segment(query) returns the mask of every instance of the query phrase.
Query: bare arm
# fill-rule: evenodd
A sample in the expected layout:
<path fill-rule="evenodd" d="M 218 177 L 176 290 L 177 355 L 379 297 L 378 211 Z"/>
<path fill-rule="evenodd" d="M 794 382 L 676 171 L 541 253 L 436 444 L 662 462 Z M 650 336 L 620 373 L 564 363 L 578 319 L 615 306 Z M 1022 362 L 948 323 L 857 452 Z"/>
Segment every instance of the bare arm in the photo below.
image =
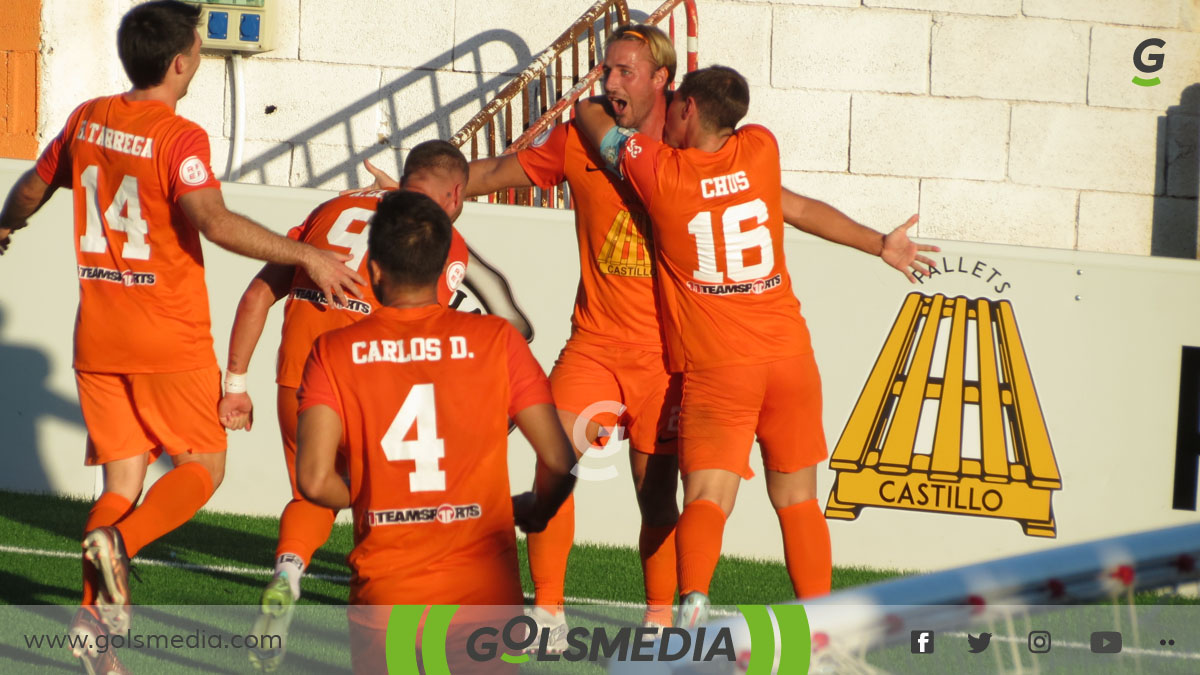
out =
<path fill-rule="evenodd" d="M 234 253 L 272 263 L 302 266 L 328 299 L 343 303 L 348 295 L 358 296 L 358 286 L 366 284 L 357 272 L 346 267 L 344 263 L 350 259 L 349 255 L 320 250 L 277 234 L 249 219 L 227 210 L 220 189 L 206 188 L 187 193 L 180 200 L 180 204 L 188 218 L 209 241 Z"/>
<path fill-rule="evenodd" d="M 524 532 L 540 532 L 570 494 L 575 484 L 575 476 L 570 472 L 576 463 L 575 452 L 564 432 L 554 405 L 544 403 L 529 406 L 517 413 L 514 420 L 537 454 L 537 462 L 533 492 L 514 497 L 514 518 Z"/>
<path fill-rule="evenodd" d="M 905 223 L 885 235 L 858 223 L 834 207 L 824 202 L 799 195 L 784 188 L 782 200 L 783 216 L 785 222 L 801 230 L 832 242 L 848 246 L 881 258 L 888 264 L 903 273 L 911 282 L 916 283 L 913 271 L 928 275 L 930 267 L 936 266 L 935 261 L 919 253 L 923 251 L 938 252 L 940 248 L 930 245 L 919 245 L 909 239 L 906 231 L 917 222 L 918 216 L 914 215 Z"/>
<path fill-rule="evenodd" d="M 465 192 L 466 197 L 473 197 L 511 188 L 531 187 L 535 184 L 526 174 L 515 154 L 506 154 L 498 157 L 476 160 L 469 163 L 469 177 Z"/>
<path fill-rule="evenodd" d="M 27 226 L 27 220 L 45 204 L 56 189 L 40 178 L 34 169 L 30 169 L 20 177 L 9 193 L 0 214 L 0 256 L 4 253 L 10 244 L 12 233 Z"/>
<path fill-rule="evenodd" d="M 466 199 L 511 188 L 533 187 L 534 183 L 526 174 L 515 154 L 506 154 L 498 157 L 476 160 L 469 163 L 469 176 L 464 195 Z M 364 167 L 375 180 L 368 188 L 373 189 L 385 189 L 399 187 L 399 183 L 384 171 L 375 166 L 368 160 L 364 160 Z M 355 191 L 358 188 L 341 191 L 342 196 Z"/>
<path fill-rule="evenodd" d="M 304 410 L 299 414 L 297 439 L 298 447 L 296 465 L 298 488 L 304 497 L 316 504 L 334 509 L 341 509 L 350 506 L 350 495 L 348 487 L 336 470 L 335 462 L 342 433 L 341 419 L 335 410 L 325 405 L 318 404 Z"/>
<path fill-rule="evenodd" d="M 592 97 L 580 100 L 575 104 L 575 112 L 574 123 L 581 136 L 594 148 L 600 148 L 603 140 L 607 134 L 616 124 L 610 112 L 605 98 L 601 96 Z"/>
<path fill-rule="evenodd" d="M 238 375 L 246 374 L 254 350 L 261 335 L 270 307 L 286 296 L 295 271 L 295 267 L 267 263 L 252 280 L 240 300 L 231 332 L 227 365 L 228 373 Z M 251 429 L 253 418 L 253 404 L 248 392 L 231 392 L 227 391 L 220 401 L 218 409 L 220 421 L 230 430 Z"/>

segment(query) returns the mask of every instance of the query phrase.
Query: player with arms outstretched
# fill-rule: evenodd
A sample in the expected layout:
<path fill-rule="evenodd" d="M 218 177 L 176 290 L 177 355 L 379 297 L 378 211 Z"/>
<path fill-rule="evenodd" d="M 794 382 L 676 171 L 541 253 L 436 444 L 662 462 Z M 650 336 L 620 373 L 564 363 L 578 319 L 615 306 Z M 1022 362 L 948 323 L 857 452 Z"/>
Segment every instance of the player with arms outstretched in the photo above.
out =
<path fill-rule="evenodd" d="M 18 180 L 0 213 L 0 254 L 9 247 L 12 237 L 59 186 L 72 188 L 75 211 L 74 239 L 80 287 L 74 362 L 82 412 L 88 431 L 86 464 L 104 466 L 104 491 L 89 512 L 84 539 L 84 605 L 71 628 L 75 633 L 127 632 L 129 624 L 128 560 L 147 544 L 185 523 L 210 497 L 223 478 L 226 438 L 216 413 L 221 381 L 212 343 L 200 234 L 219 246 L 249 257 L 303 267 L 324 296 L 351 294 L 362 279 L 342 263 L 348 256 L 324 252 L 277 235 L 225 208 L 219 182 L 211 175 L 208 137 L 202 129 L 174 112 L 201 62 L 198 6 L 166 0 L 139 4 L 123 17 L 118 33 L 118 53 L 134 88 L 123 94 L 95 99 L 81 104 L 32 169 Z M 154 484 L 137 507 L 148 465 L 164 450 L 176 465 Z M 75 650 L 89 669 L 113 669 L 111 651 L 101 655 Z"/>
<path fill-rule="evenodd" d="M 369 286 L 360 287 L 360 298 L 340 307 L 330 307 L 301 268 L 267 263 L 253 279 L 241 298 L 231 333 L 224 397 L 219 406 L 222 421 L 231 431 L 252 426 L 253 405 L 246 388 L 246 373 L 271 306 L 288 296 L 277 362 L 277 414 L 292 496 L 282 513 L 273 577 L 262 594 L 261 614 L 254 628 L 254 635 L 280 635 L 278 650 L 249 649 L 250 660 L 261 669 L 274 670 L 282 660 L 286 647 L 286 633 L 296 601 L 300 596 L 300 580 L 314 553 L 329 537 L 337 512 L 305 500 L 296 487 L 295 470 L 297 408 L 297 393 L 305 361 L 317 335 L 356 322 L 380 307 Z M 366 278 L 369 220 L 387 190 L 361 190 L 333 198 L 317 207 L 302 224 L 289 231 L 289 237 L 326 250 L 349 253 L 353 258 L 346 264 Z M 463 209 L 463 189 L 468 176 L 467 161 L 458 149 L 445 141 L 433 140 L 416 145 L 407 155 L 400 187 L 430 196 L 454 221 Z M 450 252 L 437 284 L 438 304 L 450 304 L 467 270 L 468 248 L 460 234 L 452 228 Z"/>
<path fill-rule="evenodd" d="M 670 369 L 684 374 L 680 427 L 680 465 L 684 486 L 684 510 L 678 525 L 677 543 L 681 601 L 680 624 L 691 626 L 706 615 L 708 587 L 720 554 L 721 536 L 742 478 L 750 478 L 749 452 L 756 435 L 762 447 L 768 492 L 782 528 L 787 566 L 797 598 L 808 598 L 830 591 L 831 558 L 828 529 L 816 498 L 816 465 L 827 456 L 821 417 L 820 381 L 807 329 L 786 268 L 783 245 L 783 201 L 778 146 L 771 132 L 756 124 L 734 129 L 749 108 L 749 90 L 743 78 L 730 68 L 712 67 L 686 74 L 668 109 L 664 141 L 616 126 L 602 100 L 583 101 L 576 108 L 576 124 L 633 186 L 650 213 L 658 263 L 658 289 Z M 889 235 L 873 237 L 881 258 L 908 274 L 932 264 L 905 235 L 916 216 Z"/>
<path fill-rule="evenodd" d="M 571 492 L 575 459 L 556 416 L 547 379 L 520 334 L 503 318 L 454 311 L 438 304 L 435 285 L 449 246 L 450 224 L 446 214 L 424 195 L 398 190 L 382 198 L 371 221 L 369 271 L 372 287 L 382 307 L 360 322 L 319 336 L 306 365 L 299 395 L 297 482 L 304 497 L 328 509 L 353 508 L 355 547 L 348 558 L 352 571 L 350 603 L 364 608 L 349 614 L 355 672 L 384 672 L 383 643 L 391 605 L 522 605 L 513 520 L 528 531 L 540 530 Z M 538 454 L 534 493 L 510 499 L 507 463 L 508 418 L 512 418 Z M 349 471 L 349 485 L 342 479 L 339 462 Z"/>

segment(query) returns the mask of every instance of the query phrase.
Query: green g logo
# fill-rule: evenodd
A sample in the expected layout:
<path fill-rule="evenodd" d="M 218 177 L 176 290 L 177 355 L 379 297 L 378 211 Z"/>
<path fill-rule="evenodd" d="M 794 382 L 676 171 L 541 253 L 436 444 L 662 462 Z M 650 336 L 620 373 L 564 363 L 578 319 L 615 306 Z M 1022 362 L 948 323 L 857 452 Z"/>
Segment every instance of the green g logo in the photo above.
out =
<path fill-rule="evenodd" d="M 1158 38 L 1150 38 L 1141 42 L 1133 52 L 1133 62 L 1136 69 L 1145 74 L 1152 74 L 1162 69 L 1164 64 L 1165 58 L 1164 54 L 1156 52 L 1147 54 L 1148 48 L 1153 47 L 1160 49 L 1165 46 L 1165 41 Z M 1135 85 L 1146 87 L 1159 85 L 1161 81 L 1157 76 L 1147 80 L 1136 76 L 1131 80 Z"/>

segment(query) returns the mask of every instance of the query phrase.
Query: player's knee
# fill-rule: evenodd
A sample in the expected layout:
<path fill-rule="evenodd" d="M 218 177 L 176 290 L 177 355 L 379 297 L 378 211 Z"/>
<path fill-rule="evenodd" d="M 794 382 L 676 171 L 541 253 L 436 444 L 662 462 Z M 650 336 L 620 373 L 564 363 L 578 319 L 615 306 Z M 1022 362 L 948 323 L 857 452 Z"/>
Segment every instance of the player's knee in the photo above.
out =
<path fill-rule="evenodd" d="M 666 527 L 673 526 L 678 520 L 679 514 L 674 491 L 665 496 L 661 494 L 638 492 L 638 501 L 643 525 L 649 527 Z"/>

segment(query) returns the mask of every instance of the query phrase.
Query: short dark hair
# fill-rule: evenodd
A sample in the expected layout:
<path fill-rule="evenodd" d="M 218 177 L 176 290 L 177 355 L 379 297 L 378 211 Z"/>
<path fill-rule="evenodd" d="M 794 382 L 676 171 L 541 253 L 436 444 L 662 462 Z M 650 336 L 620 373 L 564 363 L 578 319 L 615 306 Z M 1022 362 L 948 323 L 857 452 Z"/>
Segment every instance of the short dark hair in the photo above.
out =
<path fill-rule="evenodd" d="M 193 44 L 201 13 L 200 7 L 175 0 L 156 0 L 135 6 L 122 19 L 117 35 L 118 53 L 125 71 L 135 88 L 145 89 L 161 84 L 164 80 L 169 66 L 176 55 L 187 52 Z"/>
<path fill-rule="evenodd" d="M 370 258 L 375 261 L 393 284 L 404 286 L 423 286 L 435 283 L 441 274 L 447 258 L 451 241 L 451 222 L 445 211 L 435 202 L 424 194 L 406 190 L 388 192 L 380 201 L 371 219 L 368 240 Z"/>
<path fill-rule="evenodd" d="M 469 165 L 463 153 L 454 145 L 444 140 L 430 140 L 421 143 L 411 149 L 405 160 L 401 181 L 405 181 L 412 175 L 428 171 L 440 170 L 455 174 L 460 174 L 465 182 L 469 174 Z"/>
<path fill-rule="evenodd" d="M 681 100 L 692 98 L 697 102 L 701 121 L 713 130 L 735 127 L 746 114 L 749 106 L 749 87 L 743 76 L 734 69 L 723 66 L 709 66 L 686 74 L 674 95 Z"/>

